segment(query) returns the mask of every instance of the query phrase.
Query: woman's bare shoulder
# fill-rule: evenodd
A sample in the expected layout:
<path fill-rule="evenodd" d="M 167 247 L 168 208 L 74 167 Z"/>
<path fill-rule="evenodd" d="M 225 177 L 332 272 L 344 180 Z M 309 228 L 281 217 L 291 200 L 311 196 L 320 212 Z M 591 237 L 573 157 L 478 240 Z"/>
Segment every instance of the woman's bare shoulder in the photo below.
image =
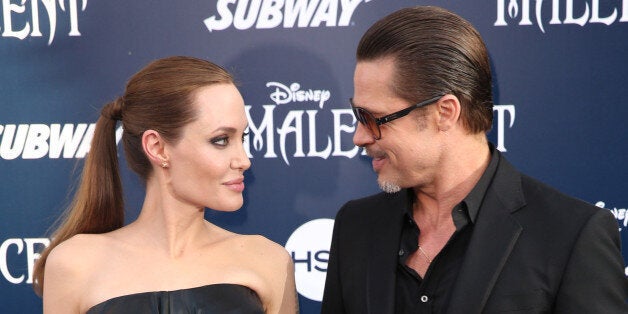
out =
<path fill-rule="evenodd" d="M 285 248 L 279 244 L 261 235 L 238 235 L 237 240 L 250 252 L 254 254 L 258 254 L 269 255 L 270 257 L 277 258 L 281 259 L 289 257 L 289 256 Z"/>
<path fill-rule="evenodd" d="M 265 270 L 265 272 L 271 271 L 272 272 L 282 273 L 292 266 L 292 258 L 283 246 L 261 235 L 238 235 L 232 240 L 239 249 L 240 254 L 244 257 L 246 261 L 250 261 L 252 267 Z"/>
<path fill-rule="evenodd" d="M 94 262 L 98 260 L 105 252 L 110 245 L 106 244 L 111 241 L 109 237 L 99 234 L 78 234 L 64 241 L 51 250 L 46 262 L 46 267 L 47 271 L 51 269 L 57 269 L 65 272 L 76 273 L 89 270 Z"/>
<path fill-rule="evenodd" d="M 264 280 L 265 292 L 263 298 L 267 311 L 271 313 L 293 313 L 298 312 L 298 304 L 296 300 L 296 291 L 294 279 L 294 268 L 291 256 L 284 247 L 279 244 L 259 235 L 247 235 L 241 237 L 248 251 L 249 260 L 253 264 L 249 265 L 257 270 L 257 274 L 261 276 Z"/>
<path fill-rule="evenodd" d="M 44 297 L 44 307 L 47 312 L 56 312 L 62 309 L 74 311 L 81 309 L 84 296 L 89 289 L 89 284 L 91 276 L 96 272 L 103 260 L 106 245 L 102 245 L 108 239 L 101 235 L 86 235 L 80 234 L 64 241 L 52 249 L 46 261 L 44 277 L 43 293 Z"/>

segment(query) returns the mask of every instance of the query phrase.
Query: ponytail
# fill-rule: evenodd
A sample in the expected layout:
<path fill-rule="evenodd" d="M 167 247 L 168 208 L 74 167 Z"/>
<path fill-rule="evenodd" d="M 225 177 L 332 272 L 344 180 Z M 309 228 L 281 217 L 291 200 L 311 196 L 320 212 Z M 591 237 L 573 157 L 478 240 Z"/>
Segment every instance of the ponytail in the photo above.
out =
<path fill-rule="evenodd" d="M 38 295 L 42 295 L 43 291 L 45 264 L 49 253 L 59 244 L 77 234 L 86 233 L 96 234 L 108 232 L 122 227 L 124 222 L 124 208 L 121 179 L 119 174 L 116 141 L 116 129 L 117 121 L 122 119 L 122 99 L 118 99 L 104 106 L 97 121 L 89 153 L 86 158 L 79 185 L 72 202 L 62 219 L 60 225 L 52 235 L 51 243 L 41 254 L 35 265 L 34 272 L 34 289 Z"/>
<path fill-rule="evenodd" d="M 221 67 L 208 61 L 192 57 L 174 56 L 153 61 L 130 78 L 123 96 L 104 106 L 97 122 L 89 153 L 86 159 L 78 189 L 58 228 L 52 235 L 51 243 L 42 253 L 35 266 L 34 273 L 34 290 L 41 295 L 43 290 L 46 260 L 51 250 L 62 242 L 77 234 L 86 233 L 105 233 L 122 227 L 124 222 L 124 208 L 115 137 L 117 121 L 122 121 L 123 129 L 122 141 L 128 167 L 137 173 L 142 181 L 146 182 L 154 169 L 142 148 L 142 134 L 149 129 L 158 130 L 165 141 L 174 144 L 180 139 L 182 127 L 196 119 L 196 111 L 193 105 L 195 91 L 202 87 L 220 83 L 233 84 L 233 77 Z"/>

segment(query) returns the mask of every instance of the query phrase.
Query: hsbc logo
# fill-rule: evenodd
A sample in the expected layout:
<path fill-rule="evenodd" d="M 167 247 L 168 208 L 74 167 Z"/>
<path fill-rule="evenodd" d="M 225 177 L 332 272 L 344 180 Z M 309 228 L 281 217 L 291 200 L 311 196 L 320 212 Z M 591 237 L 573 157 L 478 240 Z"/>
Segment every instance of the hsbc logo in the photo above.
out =
<path fill-rule="evenodd" d="M 373 0 L 218 0 L 216 6 L 217 14 L 204 19 L 204 24 L 210 32 L 224 30 L 232 26 L 240 31 L 252 28 L 261 29 L 269 29 L 278 27 L 293 28 L 319 27 L 323 25 L 327 27 L 345 27 L 349 25 L 353 14 L 358 6 L 362 3 L 367 3 Z"/>
<path fill-rule="evenodd" d="M 334 223 L 333 219 L 322 218 L 309 221 L 297 228 L 288 239 L 285 246 L 286 250 L 291 254 L 294 264 L 296 287 L 299 294 L 311 300 L 322 302 L 325 281 L 327 273 L 327 266 L 329 258 Z"/>

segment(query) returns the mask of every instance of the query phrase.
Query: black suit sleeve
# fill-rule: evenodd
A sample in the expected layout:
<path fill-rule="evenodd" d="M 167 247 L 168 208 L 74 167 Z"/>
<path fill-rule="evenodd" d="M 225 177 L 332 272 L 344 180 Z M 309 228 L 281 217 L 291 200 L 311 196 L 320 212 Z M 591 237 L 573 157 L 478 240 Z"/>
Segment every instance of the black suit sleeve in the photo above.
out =
<path fill-rule="evenodd" d="M 326 278 L 321 314 L 334 314 L 345 313 L 342 295 L 341 280 L 340 281 L 339 266 L 340 259 L 339 252 L 339 236 L 342 220 L 341 216 L 346 205 L 338 211 L 336 217 L 333 230 L 332 240 Z"/>
<path fill-rule="evenodd" d="M 619 234 L 617 222 L 609 212 L 604 210 L 597 210 L 583 227 L 575 244 L 565 270 L 561 284 L 556 299 L 554 313 L 628 313 L 628 280 L 624 272 L 624 263 L 621 255 Z"/>

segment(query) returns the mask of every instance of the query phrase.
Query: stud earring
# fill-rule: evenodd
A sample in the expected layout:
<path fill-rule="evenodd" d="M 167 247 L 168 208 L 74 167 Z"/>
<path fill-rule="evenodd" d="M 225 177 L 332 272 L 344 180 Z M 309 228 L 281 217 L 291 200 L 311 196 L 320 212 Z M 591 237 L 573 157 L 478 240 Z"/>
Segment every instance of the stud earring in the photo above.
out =
<path fill-rule="evenodd" d="M 161 166 L 163 168 L 167 168 L 168 166 L 168 162 L 166 161 L 162 161 Z"/>

